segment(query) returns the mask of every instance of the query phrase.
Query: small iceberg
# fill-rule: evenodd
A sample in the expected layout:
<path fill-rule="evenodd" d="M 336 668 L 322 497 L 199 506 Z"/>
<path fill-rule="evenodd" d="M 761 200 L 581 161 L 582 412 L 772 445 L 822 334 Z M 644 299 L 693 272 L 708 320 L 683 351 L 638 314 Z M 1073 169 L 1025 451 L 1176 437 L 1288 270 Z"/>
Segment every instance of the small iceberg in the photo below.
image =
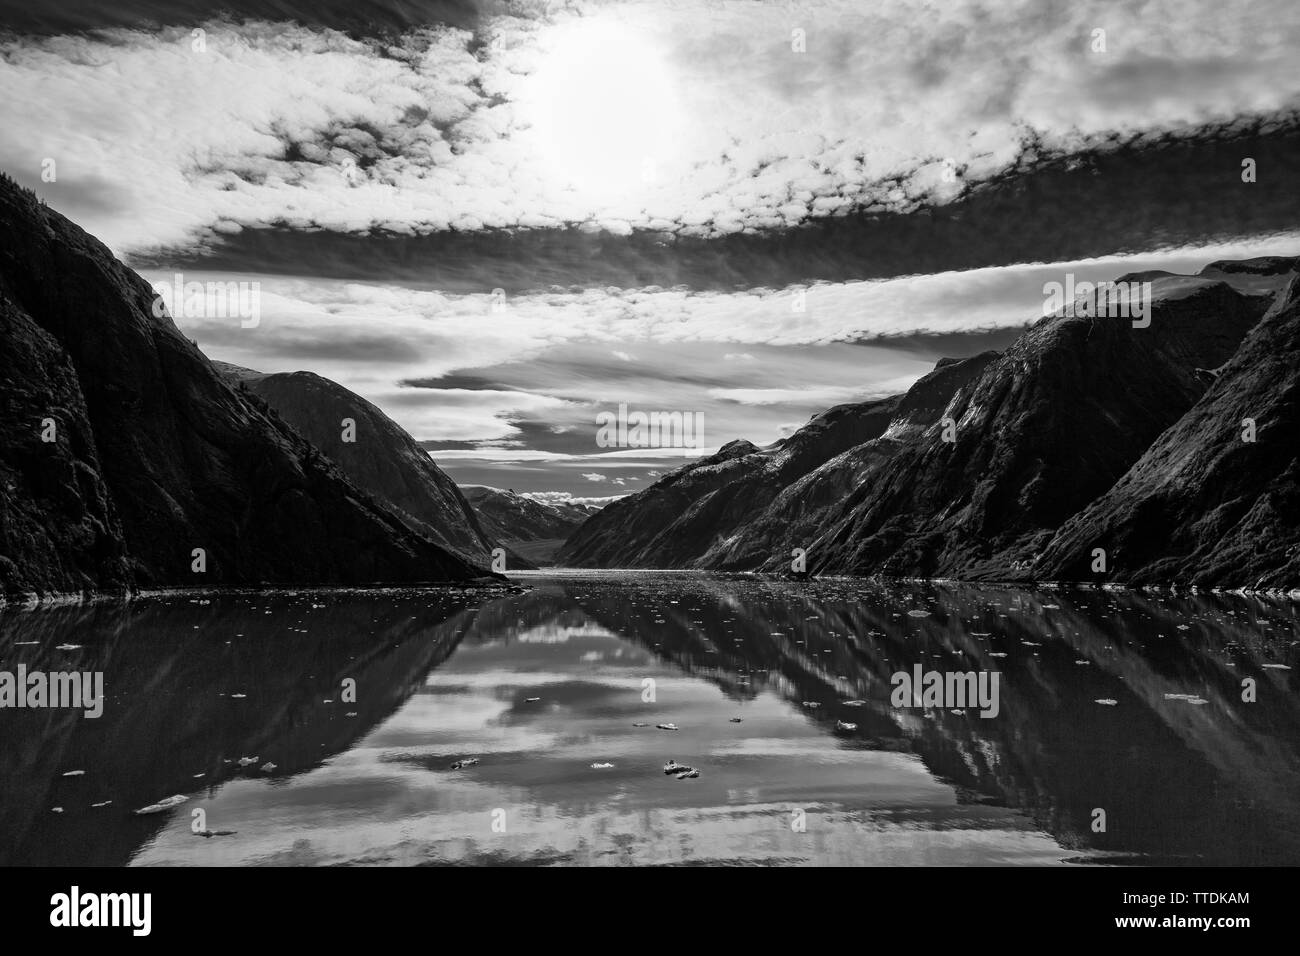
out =
<path fill-rule="evenodd" d="M 138 815 L 146 815 L 156 813 L 163 812 L 189 800 L 188 796 L 182 795 L 174 795 L 158 802 L 134 811 Z"/>
<path fill-rule="evenodd" d="M 460 770 L 477 765 L 479 761 L 478 758 L 472 757 L 459 760 L 453 763 L 450 768 L 452 770 Z"/>
<path fill-rule="evenodd" d="M 660 723 L 656 725 L 657 729 L 672 731 L 677 731 L 679 728 L 673 723 Z"/>
<path fill-rule="evenodd" d="M 614 767 L 614 764 L 610 762 L 598 762 L 590 764 L 592 769 L 609 769 Z"/>
<path fill-rule="evenodd" d="M 1111 706 L 1116 706 L 1118 702 L 1114 699 L 1110 699 L 1096 699 L 1095 703 L 1102 705 Z"/>
<path fill-rule="evenodd" d="M 837 720 L 835 730 L 843 732 L 852 732 L 858 730 L 858 725 L 854 723 Z"/>

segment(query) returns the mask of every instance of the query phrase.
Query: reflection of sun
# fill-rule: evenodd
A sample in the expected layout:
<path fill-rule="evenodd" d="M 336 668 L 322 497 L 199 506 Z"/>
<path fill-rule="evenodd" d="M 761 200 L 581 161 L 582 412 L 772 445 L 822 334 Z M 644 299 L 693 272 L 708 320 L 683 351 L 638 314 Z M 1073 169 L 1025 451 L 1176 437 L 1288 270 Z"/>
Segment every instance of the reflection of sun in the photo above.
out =
<path fill-rule="evenodd" d="M 572 189 L 579 199 L 599 205 L 641 194 L 662 180 L 667 162 L 675 155 L 681 139 L 681 114 L 668 63 L 652 41 L 605 16 L 571 20 L 549 31 L 543 40 L 545 52 L 538 69 L 526 79 L 520 98 L 526 120 L 530 123 L 538 152 L 537 159 L 549 180 Z"/>

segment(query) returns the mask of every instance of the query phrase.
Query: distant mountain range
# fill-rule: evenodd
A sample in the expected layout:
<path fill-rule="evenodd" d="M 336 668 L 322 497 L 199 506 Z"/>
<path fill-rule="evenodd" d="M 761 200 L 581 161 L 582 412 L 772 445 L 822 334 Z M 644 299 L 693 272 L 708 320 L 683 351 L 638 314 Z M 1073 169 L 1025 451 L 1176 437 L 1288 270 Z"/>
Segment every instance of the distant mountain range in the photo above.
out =
<path fill-rule="evenodd" d="M 1152 283 L 1149 325 L 1119 317 L 1064 313 L 1039 319 L 1007 351 L 942 362 L 900 397 L 833 408 L 767 449 L 738 440 L 609 506 L 581 526 L 558 553 L 560 563 L 574 566 L 799 571 L 827 574 L 1271 588 L 1300 587 L 1300 283 L 1294 258 L 1215 262 L 1193 277 L 1151 272 L 1118 280 Z"/>
<path fill-rule="evenodd" d="M 508 490 L 482 486 L 468 485 L 462 489 L 489 535 L 529 562 L 543 565 L 551 563 L 559 547 L 570 534 L 587 519 L 601 510 L 601 506 L 583 502 L 545 502 Z"/>
<path fill-rule="evenodd" d="M 102 244 L 3 176 L 0 190 L 0 401 L 0 592 L 9 595 L 157 586 L 352 584 L 466 581 L 485 575 L 485 567 L 447 546 L 465 539 L 463 527 L 439 526 L 436 537 L 428 530 L 436 511 L 425 510 L 409 522 L 364 489 L 256 396 L 229 383 L 167 317 L 153 317 L 154 290 Z M 433 503 L 451 515 L 459 498 L 450 487 L 448 501 Z"/>

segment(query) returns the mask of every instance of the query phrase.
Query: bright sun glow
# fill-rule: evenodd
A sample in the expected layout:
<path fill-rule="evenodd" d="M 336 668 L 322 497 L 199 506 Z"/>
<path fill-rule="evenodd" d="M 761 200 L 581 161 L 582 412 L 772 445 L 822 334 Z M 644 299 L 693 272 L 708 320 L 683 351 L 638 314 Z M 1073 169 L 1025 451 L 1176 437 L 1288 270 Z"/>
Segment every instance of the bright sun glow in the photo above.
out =
<path fill-rule="evenodd" d="M 668 62 L 646 36 L 609 19 L 597 17 L 577 19 L 556 27 L 546 41 L 547 52 L 538 70 L 528 78 L 524 100 L 546 174 L 551 179 L 572 189 L 576 197 L 595 206 L 640 195 L 662 183 L 681 141 L 681 112 Z"/>

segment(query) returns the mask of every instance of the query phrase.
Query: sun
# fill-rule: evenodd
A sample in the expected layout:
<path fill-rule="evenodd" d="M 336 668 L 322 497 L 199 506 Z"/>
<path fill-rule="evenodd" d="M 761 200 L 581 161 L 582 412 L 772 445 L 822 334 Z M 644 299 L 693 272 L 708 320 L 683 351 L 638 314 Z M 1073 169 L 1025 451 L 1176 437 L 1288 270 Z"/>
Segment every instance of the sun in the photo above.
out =
<path fill-rule="evenodd" d="M 538 69 L 526 79 L 521 100 L 537 152 L 536 159 L 548 180 L 596 208 L 642 195 L 663 184 L 682 142 L 682 112 L 670 63 L 654 41 L 606 16 L 576 18 L 554 27 L 543 37 L 544 51 Z"/>

